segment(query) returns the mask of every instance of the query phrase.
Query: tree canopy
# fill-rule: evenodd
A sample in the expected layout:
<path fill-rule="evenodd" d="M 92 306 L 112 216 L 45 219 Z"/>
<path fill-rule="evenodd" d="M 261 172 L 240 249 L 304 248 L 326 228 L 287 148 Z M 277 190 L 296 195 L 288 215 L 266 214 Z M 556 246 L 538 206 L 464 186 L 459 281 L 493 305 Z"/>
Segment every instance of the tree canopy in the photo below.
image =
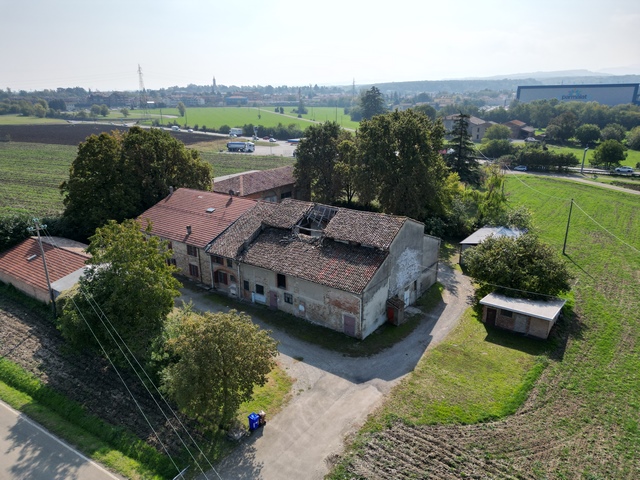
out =
<path fill-rule="evenodd" d="M 64 218 L 76 232 L 78 238 L 85 238 L 91 235 L 97 227 L 104 225 L 109 220 L 121 221 L 138 215 L 169 194 L 169 186 L 211 190 L 212 169 L 209 164 L 203 161 L 196 150 L 189 150 L 167 132 L 159 129 L 145 129 L 134 127 L 125 133 L 115 131 L 110 134 L 92 135 L 79 145 L 78 153 L 70 168 L 69 180 L 63 183 L 60 187 L 65 207 Z"/>
<path fill-rule="evenodd" d="M 304 138 L 297 147 L 296 160 L 294 167 L 294 175 L 296 179 L 296 187 L 300 193 L 301 198 L 309 200 L 313 199 L 323 203 L 333 204 L 340 198 L 343 187 L 341 175 L 336 170 L 336 165 L 340 157 L 339 146 L 341 142 L 351 138 L 351 134 L 343 129 L 335 122 L 326 122 L 320 125 L 313 125 L 307 128 Z M 342 169 L 340 173 L 345 173 Z"/>
<path fill-rule="evenodd" d="M 171 255 L 166 246 L 158 237 L 144 235 L 135 220 L 127 220 L 120 224 L 112 221 L 97 230 L 87 251 L 93 256 L 88 262 L 91 266 L 81 278 L 77 287 L 59 300 L 62 313 L 58 319 L 58 327 L 64 337 L 78 348 L 91 347 L 101 352 L 94 338 L 94 334 L 108 353 L 118 355 L 118 348 L 111 335 L 117 331 L 137 358 L 147 360 L 150 356 L 152 342 L 161 334 L 167 315 L 173 310 L 174 298 L 178 296 L 180 284 L 173 276 L 175 269 L 165 262 Z"/>
<path fill-rule="evenodd" d="M 555 296 L 570 289 L 571 276 L 565 262 L 547 245 L 540 241 L 536 235 L 529 233 L 516 238 L 506 237 L 490 237 L 477 246 L 466 250 L 463 255 L 468 274 L 480 285 L 476 294 L 482 296 L 493 291 L 512 297 L 535 298 L 545 298 L 545 296 Z"/>
<path fill-rule="evenodd" d="M 384 99 L 380 91 L 377 87 L 373 86 L 370 89 L 363 92 L 360 98 L 360 105 L 363 119 L 367 120 L 372 118 L 376 115 L 382 114 L 387 112 L 387 110 Z"/>
<path fill-rule="evenodd" d="M 495 124 L 486 129 L 483 139 L 492 140 L 510 140 L 512 132 L 510 128 L 505 125 Z"/>
<path fill-rule="evenodd" d="M 384 212 L 400 215 L 404 215 L 420 220 L 424 220 L 427 216 L 442 214 L 445 209 L 447 180 L 449 173 L 439 152 L 442 148 L 444 131 L 441 123 L 434 123 L 426 116 L 410 109 L 402 112 L 396 111 L 361 122 L 357 138 L 357 146 L 361 167 L 359 192 L 365 200 L 377 199 Z"/>
<path fill-rule="evenodd" d="M 463 182 L 473 185 L 478 185 L 480 182 L 480 174 L 477 160 L 475 158 L 475 147 L 468 131 L 469 122 L 468 124 L 469 115 L 459 113 L 454 121 L 452 131 L 450 133 L 452 137 L 447 146 L 452 151 L 446 155 L 446 162 L 453 172 L 457 173 Z"/>
<path fill-rule="evenodd" d="M 627 153 L 625 152 L 625 148 L 619 141 L 612 139 L 603 141 L 596 149 L 592 162 L 596 165 L 603 165 L 607 168 L 618 164 L 627 157 Z"/>
<path fill-rule="evenodd" d="M 214 430 L 220 426 L 225 429 L 234 418 L 240 405 L 251 398 L 254 387 L 264 385 L 267 375 L 274 366 L 274 360 L 277 353 L 277 343 L 270 337 L 269 332 L 261 329 L 253 323 L 248 315 L 232 311 L 228 313 L 217 313 L 207 312 L 201 315 L 184 310 L 168 321 L 165 342 L 165 349 L 170 358 L 174 359 L 164 370 L 162 374 L 164 388 L 184 413 L 200 421 L 207 428 Z"/>

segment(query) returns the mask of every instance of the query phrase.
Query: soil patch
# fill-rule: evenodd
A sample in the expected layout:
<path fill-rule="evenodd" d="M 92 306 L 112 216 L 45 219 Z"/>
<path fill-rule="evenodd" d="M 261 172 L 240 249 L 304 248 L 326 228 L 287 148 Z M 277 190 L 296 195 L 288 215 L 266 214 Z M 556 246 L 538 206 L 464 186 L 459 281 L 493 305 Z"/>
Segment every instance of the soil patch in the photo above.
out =
<path fill-rule="evenodd" d="M 26 125 L 0 125 L 0 139 L 8 137 L 12 141 L 17 142 L 68 145 L 77 145 L 85 140 L 89 135 L 99 135 L 102 133 L 110 133 L 115 130 L 125 132 L 130 128 L 115 124 L 103 123 L 66 123 L 68 124 Z M 171 135 L 187 145 L 203 142 L 203 135 L 198 135 L 185 132 L 177 132 L 169 131 Z"/>

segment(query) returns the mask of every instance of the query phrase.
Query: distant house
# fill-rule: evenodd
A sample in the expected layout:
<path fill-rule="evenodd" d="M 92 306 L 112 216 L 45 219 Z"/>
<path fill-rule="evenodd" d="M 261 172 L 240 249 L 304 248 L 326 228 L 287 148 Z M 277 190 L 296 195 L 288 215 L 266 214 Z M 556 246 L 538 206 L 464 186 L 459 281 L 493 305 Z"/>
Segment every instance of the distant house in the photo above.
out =
<path fill-rule="evenodd" d="M 270 202 L 279 202 L 286 198 L 297 198 L 295 188 L 295 179 L 293 175 L 293 166 L 285 166 L 283 167 L 260 171 L 250 171 L 228 176 L 215 178 L 213 188 L 214 192 L 228 194 L 233 193 L 233 195 L 256 200 L 264 200 Z"/>
<path fill-rule="evenodd" d="M 49 303 L 51 298 L 46 278 L 41 250 L 36 237 L 31 237 L 8 250 L 0 254 L 0 281 L 6 284 L 10 284 L 27 295 L 45 303 Z M 85 269 L 85 263 L 90 257 L 85 251 L 86 245 L 66 239 L 55 237 L 42 238 L 42 247 L 44 251 L 48 273 L 54 297 L 55 298 L 63 291 L 75 285 Z"/>
<path fill-rule="evenodd" d="M 566 301 L 558 298 L 546 300 L 532 300 L 508 297 L 492 293 L 483 298 L 480 303 L 483 307 L 482 321 L 488 326 L 497 327 L 537 338 L 546 339 L 557 320 Z"/>
<path fill-rule="evenodd" d="M 278 204 L 260 202 L 240 216 L 224 233 L 214 239 L 205 249 L 212 257 L 213 287 L 232 296 L 269 306 L 360 339 L 365 338 L 388 319 L 397 323 L 405 307 L 410 305 L 435 282 L 440 240 L 424 234 L 424 225 L 409 218 L 359 211 L 288 199 Z"/>
<path fill-rule="evenodd" d="M 212 270 L 209 256 L 205 253 L 204 248 L 242 215 L 246 211 L 255 205 L 255 201 L 228 195 L 185 188 L 179 188 L 139 216 L 138 220 L 142 228 L 146 227 L 148 220 L 152 226 L 151 234 L 169 242 L 173 255 L 169 262 L 178 267 L 182 274 L 196 281 L 206 284 L 212 284 Z"/>
<path fill-rule="evenodd" d="M 535 128 L 527 125 L 526 123 L 518 120 L 513 120 L 505 123 L 503 125 L 507 126 L 511 131 L 511 138 L 516 139 L 523 139 L 530 138 L 535 136 Z"/>
<path fill-rule="evenodd" d="M 460 242 L 460 262 L 462 265 L 462 255 L 467 249 L 478 245 L 491 236 L 501 237 L 505 236 L 507 237 L 516 238 L 527 232 L 515 228 L 501 227 L 483 227 L 478 230 Z"/>
<path fill-rule="evenodd" d="M 486 130 L 491 126 L 496 124 L 495 122 L 487 121 L 471 115 L 468 119 L 468 124 L 467 131 L 471 138 L 475 142 L 480 142 L 484 137 Z M 454 126 L 455 122 L 459 119 L 460 115 L 459 114 L 447 115 L 442 120 L 447 136 Z"/>

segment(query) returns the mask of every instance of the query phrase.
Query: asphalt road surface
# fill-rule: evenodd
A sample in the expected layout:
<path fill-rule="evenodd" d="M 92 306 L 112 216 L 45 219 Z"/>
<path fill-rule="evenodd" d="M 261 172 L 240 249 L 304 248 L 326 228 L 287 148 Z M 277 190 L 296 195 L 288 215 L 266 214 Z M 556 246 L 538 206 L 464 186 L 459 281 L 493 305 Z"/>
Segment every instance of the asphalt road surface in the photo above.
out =
<path fill-rule="evenodd" d="M 0 480 L 115 480 L 122 479 L 86 457 L 55 437 L 24 415 L 0 401 Z"/>

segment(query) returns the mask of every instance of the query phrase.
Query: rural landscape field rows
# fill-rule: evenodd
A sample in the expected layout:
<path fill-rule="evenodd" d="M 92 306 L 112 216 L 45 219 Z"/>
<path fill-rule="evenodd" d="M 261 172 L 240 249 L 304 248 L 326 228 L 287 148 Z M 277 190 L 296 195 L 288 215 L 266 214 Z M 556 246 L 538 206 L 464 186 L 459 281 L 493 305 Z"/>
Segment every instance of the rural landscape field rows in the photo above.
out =
<path fill-rule="evenodd" d="M 640 253 L 633 245 L 640 244 L 640 215 L 637 197 L 555 179 L 527 177 L 523 180 L 509 178 L 508 189 L 512 205 L 524 204 L 531 208 L 546 240 L 561 249 L 568 212 L 568 199 L 573 198 L 594 220 L 575 208 L 569 235 L 566 258 L 576 276 L 574 289 L 575 305 L 573 312 L 561 321 L 552 340 L 559 346 L 547 356 L 549 364 L 526 401 L 514 416 L 475 425 L 459 425 L 454 417 L 443 425 L 417 424 L 401 419 L 391 424 L 385 424 L 385 407 L 371 419 L 347 456 L 347 460 L 332 478 L 483 478 L 634 479 L 640 471 L 640 326 L 637 319 L 640 308 L 637 287 L 640 283 Z M 428 363 L 431 357 L 428 353 L 421 361 Z"/>

